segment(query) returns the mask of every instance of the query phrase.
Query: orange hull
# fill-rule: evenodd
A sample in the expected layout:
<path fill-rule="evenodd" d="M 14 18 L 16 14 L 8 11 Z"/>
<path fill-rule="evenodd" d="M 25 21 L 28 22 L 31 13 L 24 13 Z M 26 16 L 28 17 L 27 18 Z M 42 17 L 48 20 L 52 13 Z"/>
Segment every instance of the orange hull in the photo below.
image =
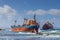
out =
<path fill-rule="evenodd" d="M 26 31 L 30 32 L 34 32 L 34 29 L 32 28 L 27 29 L 29 28 L 12 28 L 12 31 L 17 32 L 26 32 Z"/>

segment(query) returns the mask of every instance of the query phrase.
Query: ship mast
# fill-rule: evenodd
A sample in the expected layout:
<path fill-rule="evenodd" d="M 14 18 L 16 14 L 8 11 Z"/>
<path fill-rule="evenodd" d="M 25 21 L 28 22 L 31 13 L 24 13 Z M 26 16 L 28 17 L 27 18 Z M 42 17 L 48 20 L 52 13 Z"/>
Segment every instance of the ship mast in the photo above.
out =
<path fill-rule="evenodd" d="M 36 14 L 34 14 L 34 20 L 36 23 Z"/>
<path fill-rule="evenodd" d="M 16 21 L 17 22 L 15 19 L 14 25 L 16 25 Z"/>
<path fill-rule="evenodd" d="M 27 21 L 27 20 L 28 19 L 24 18 L 24 22 L 26 25 Z"/>
<path fill-rule="evenodd" d="M 24 24 L 26 27 L 27 23 L 27 20 L 29 19 L 24 18 L 23 26 Z"/>

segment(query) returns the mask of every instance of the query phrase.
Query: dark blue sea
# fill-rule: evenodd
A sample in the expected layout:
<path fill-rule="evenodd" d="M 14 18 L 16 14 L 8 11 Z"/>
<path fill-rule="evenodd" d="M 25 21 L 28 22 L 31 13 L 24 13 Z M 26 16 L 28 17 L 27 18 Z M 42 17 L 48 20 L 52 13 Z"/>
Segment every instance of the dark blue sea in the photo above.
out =
<path fill-rule="evenodd" d="M 40 30 L 39 32 L 41 33 L 41 34 L 30 33 L 30 32 L 13 32 L 11 30 L 2 30 L 2 31 L 0 31 L 0 40 L 60 40 L 60 30 Z M 43 34 L 42 34 L 43 33 Z"/>

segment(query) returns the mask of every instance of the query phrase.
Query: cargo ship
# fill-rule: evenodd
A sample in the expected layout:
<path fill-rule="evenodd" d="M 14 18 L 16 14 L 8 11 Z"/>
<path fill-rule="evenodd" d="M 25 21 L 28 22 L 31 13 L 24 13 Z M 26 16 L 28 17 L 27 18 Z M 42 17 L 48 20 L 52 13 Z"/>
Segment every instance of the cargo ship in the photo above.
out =
<path fill-rule="evenodd" d="M 24 22 L 23 22 L 22 26 L 18 25 L 16 27 L 16 23 L 17 21 L 15 19 L 15 23 L 12 27 L 11 25 L 12 31 L 17 32 L 27 32 L 38 33 L 39 25 L 39 24 L 36 20 L 36 16 L 35 14 L 32 21 L 32 19 L 28 20 L 29 19 L 24 18 Z"/>

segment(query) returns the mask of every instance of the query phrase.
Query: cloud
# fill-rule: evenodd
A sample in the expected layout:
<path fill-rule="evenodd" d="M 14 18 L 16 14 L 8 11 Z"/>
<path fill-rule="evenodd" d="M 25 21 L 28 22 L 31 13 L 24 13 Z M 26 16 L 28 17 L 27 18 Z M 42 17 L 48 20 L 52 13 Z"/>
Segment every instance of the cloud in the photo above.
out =
<path fill-rule="evenodd" d="M 9 21 L 10 20 L 16 15 L 16 10 L 7 5 L 2 6 L 4 7 L 0 7 L 0 15 L 5 15 Z"/>
<path fill-rule="evenodd" d="M 9 26 L 11 26 L 13 22 L 11 21 L 13 21 L 15 16 L 16 16 L 16 10 L 11 7 L 7 5 L 3 5 L 5 6 L 0 6 L 0 28 L 5 28 L 9 28 Z M 7 26 L 8 26 L 8 27 L 7 27 Z"/>
<path fill-rule="evenodd" d="M 38 9 L 36 10 L 32 11 L 34 10 L 27 11 L 27 14 L 31 14 L 42 15 L 48 14 L 55 15 L 60 15 L 60 10 L 58 9 L 50 9 L 48 10 Z"/>
<path fill-rule="evenodd" d="M 28 11 L 27 14 L 33 14 L 42 15 L 46 13 L 46 11 L 41 9 L 39 9 L 34 11 L 32 10 Z"/>
<path fill-rule="evenodd" d="M 49 12 L 47 13 L 54 15 L 60 15 L 60 10 L 56 9 L 51 9 L 47 11 Z"/>

